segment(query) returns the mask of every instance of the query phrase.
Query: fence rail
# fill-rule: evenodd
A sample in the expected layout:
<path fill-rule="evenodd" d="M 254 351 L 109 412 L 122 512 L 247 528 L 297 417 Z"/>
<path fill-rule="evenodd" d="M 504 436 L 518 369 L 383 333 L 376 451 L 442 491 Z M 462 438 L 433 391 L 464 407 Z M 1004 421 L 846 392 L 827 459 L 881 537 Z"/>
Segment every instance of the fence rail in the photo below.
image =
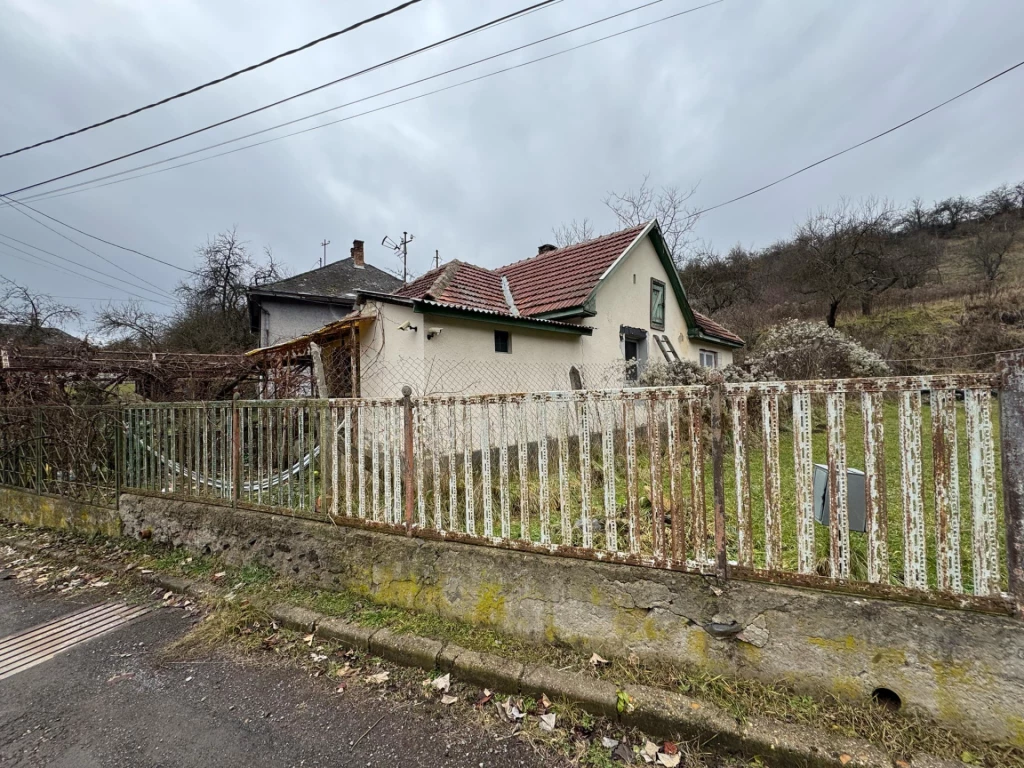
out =
<path fill-rule="evenodd" d="M 386 399 L 300 400 L 131 405 L 91 422 L 103 437 L 92 442 L 111 456 L 85 473 L 92 479 L 111 478 L 110 487 L 286 513 L 422 536 L 776 582 L 854 589 L 863 593 L 1003 611 L 1021 603 L 1022 576 L 1013 564 L 1020 528 L 1017 504 L 1004 505 L 998 448 L 1024 434 L 1004 434 L 992 404 L 1003 400 L 1006 375 L 974 375 L 704 385 L 700 386 Z M 51 492 L 65 493 L 83 476 L 82 461 L 54 453 L 35 425 L 4 413 L 0 483 Z"/>

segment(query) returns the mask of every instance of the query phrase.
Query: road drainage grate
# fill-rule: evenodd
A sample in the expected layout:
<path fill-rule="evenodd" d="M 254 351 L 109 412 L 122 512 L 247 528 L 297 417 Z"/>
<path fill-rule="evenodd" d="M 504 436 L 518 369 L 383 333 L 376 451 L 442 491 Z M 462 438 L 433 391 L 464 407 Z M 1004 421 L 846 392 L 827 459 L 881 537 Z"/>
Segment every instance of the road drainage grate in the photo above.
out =
<path fill-rule="evenodd" d="M 93 606 L 4 638 L 0 639 L 0 681 L 48 660 L 73 647 L 124 625 L 150 612 L 150 607 L 132 606 L 122 602 Z"/>

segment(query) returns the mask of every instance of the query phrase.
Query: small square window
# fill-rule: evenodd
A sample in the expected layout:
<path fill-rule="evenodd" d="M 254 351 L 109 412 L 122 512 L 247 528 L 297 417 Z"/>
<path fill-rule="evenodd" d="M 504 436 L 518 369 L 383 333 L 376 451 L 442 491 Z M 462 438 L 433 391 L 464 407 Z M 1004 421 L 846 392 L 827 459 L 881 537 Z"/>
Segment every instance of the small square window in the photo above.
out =
<path fill-rule="evenodd" d="M 718 368 L 718 353 L 715 351 L 701 349 L 699 352 L 699 362 L 702 367 L 713 368 Z"/>
<path fill-rule="evenodd" d="M 508 331 L 496 330 L 494 333 L 494 337 L 495 353 L 511 353 L 511 345 L 510 334 Z"/>
<path fill-rule="evenodd" d="M 665 326 L 665 283 L 652 278 L 651 283 L 650 316 L 651 328 L 658 330 L 664 330 Z"/>

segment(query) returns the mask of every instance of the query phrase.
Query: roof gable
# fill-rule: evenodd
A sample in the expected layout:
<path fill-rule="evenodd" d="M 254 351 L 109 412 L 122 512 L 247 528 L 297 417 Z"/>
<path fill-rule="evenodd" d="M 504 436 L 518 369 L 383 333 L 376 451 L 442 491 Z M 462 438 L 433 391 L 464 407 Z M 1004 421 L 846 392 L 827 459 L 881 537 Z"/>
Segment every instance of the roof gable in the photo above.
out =
<path fill-rule="evenodd" d="M 354 294 L 360 290 L 391 292 L 401 287 L 402 281 L 378 268 L 368 264 L 361 268 L 354 265 L 354 260 L 350 257 L 273 283 L 254 286 L 249 290 L 251 294 L 285 294 L 301 296 L 331 297 L 351 301 Z"/>
<path fill-rule="evenodd" d="M 497 274 L 507 278 L 518 309 L 523 315 L 535 315 L 582 306 L 591 295 L 602 277 L 644 229 L 648 223 L 587 241 L 537 255 L 498 269 Z"/>

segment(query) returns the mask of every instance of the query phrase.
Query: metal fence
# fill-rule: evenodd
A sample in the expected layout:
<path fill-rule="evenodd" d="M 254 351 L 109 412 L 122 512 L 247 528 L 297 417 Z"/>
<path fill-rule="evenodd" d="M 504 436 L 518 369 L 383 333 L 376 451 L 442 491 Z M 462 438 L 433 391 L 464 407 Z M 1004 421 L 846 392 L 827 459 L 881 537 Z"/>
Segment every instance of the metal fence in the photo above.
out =
<path fill-rule="evenodd" d="M 413 535 L 655 567 L 829 588 L 1004 612 L 1020 602 L 1024 580 L 1016 563 L 1023 535 L 1014 495 L 1000 493 L 1001 472 L 1010 470 L 1008 489 L 1020 484 L 1020 469 L 996 460 L 1024 440 L 1024 429 L 1003 433 L 993 403 L 1007 410 L 1005 378 L 993 373 L 926 377 L 701 385 L 680 387 L 373 399 L 257 401 L 132 405 L 118 415 L 76 416 L 75 430 L 93 430 L 90 452 L 55 454 L 39 421 L 4 415 L 0 482 L 53 494 L 91 486 L 115 497 L 117 488 L 284 513 Z M 1024 426 L 1023 395 L 1016 405 Z"/>
<path fill-rule="evenodd" d="M 78 407 L 45 406 L 29 408 L 0 408 L 0 484 L 106 507 L 116 506 L 118 494 L 122 416 L 119 408 L 82 406 Z"/>

